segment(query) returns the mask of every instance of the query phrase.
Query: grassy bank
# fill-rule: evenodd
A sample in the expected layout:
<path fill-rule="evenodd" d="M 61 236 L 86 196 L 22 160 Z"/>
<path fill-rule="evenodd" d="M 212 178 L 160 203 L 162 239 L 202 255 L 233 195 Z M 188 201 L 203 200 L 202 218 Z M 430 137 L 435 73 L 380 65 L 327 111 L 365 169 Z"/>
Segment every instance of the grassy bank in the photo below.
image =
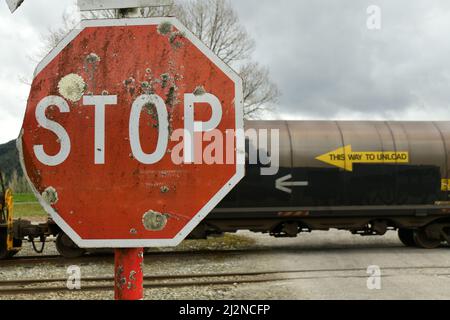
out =
<path fill-rule="evenodd" d="M 47 216 L 47 215 L 33 194 L 14 194 L 14 218 L 37 217 L 43 217 Z"/>
<path fill-rule="evenodd" d="M 16 203 L 31 202 L 36 202 L 37 204 L 37 200 L 34 194 L 15 194 L 13 195 L 14 199 L 15 204 Z"/>

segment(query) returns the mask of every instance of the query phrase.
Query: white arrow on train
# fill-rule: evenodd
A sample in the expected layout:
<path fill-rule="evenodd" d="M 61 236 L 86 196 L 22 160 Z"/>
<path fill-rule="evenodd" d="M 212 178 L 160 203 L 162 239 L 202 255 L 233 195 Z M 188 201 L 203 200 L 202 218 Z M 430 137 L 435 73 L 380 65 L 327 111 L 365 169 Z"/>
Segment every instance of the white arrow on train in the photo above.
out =
<path fill-rule="evenodd" d="M 310 184 L 306 181 L 287 181 L 291 179 L 292 179 L 292 175 L 290 174 L 276 180 L 275 185 L 276 188 L 284 192 L 288 193 L 292 193 L 292 189 L 287 187 L 302 187 L 307 186 Z"/>

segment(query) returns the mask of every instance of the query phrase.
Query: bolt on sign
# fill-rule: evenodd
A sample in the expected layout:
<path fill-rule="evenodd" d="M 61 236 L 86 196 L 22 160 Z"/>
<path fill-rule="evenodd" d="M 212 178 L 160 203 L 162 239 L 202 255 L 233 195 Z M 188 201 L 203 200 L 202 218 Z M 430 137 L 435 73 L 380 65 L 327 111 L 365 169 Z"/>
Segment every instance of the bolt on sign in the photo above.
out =
<path fill-rule="evenodd" d="M 81 247 L 131 248 L 136 247 L 171 246 L 179 244 L 244 176 L 245 153 L 243 135 L 243 96 L 241 79 L 175 18 L 151 18 L 142 19 L 86 20 L 66 37 L 37 67 L 32 85 L 18 147 L 23 168 L 41 204 L 67 235 Z"/>

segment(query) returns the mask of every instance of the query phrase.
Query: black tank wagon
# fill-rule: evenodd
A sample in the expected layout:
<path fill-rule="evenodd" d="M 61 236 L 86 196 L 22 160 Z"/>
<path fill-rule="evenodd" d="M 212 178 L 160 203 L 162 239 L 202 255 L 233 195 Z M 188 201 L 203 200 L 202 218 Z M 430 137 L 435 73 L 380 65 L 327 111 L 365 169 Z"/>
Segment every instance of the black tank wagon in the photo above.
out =
<path fill-rule="evenodd" d="M 241 230 L 268 233 L 276 237 L 294 237 L 303 232 L 334 229 L 348 230 L 355 234 L 366 235 L 383 235 L 389 230 L 398 230 L 399 238 L 405 245 L 431 249 L 450 242 L 450 122 L 380 122 L 358 121 L 247 121 L 246 126 L 248 136 L 246 141 L 247 151 L 246 176 L 239 184 L 189 236 L 194 239 Z M 25 220 L 15 220 L 11 231 L 15 241 L 38 239 L 43 242 L 48 235 L 57 235 L 56 247 L 63 256 L 74 257 L 84 253 L 49 219 L 48 223 L 35 225 Z M 260 133 L 269 134 L 273 129 L 279 134 L 279 148 L 274 148 L 277 139 L 268 139 L 267 146 L 254 139 Z M 270 156 L 271 162 L 255 161 L 255 154 Z M 263 169 L 275 173 L 271 175 L 262 174 Z M 6 247 L 6 243 L 0 243 L 1 248 Z M 279 157 L 274 151 L 279 150 Z"/>
<path fill-rule="evenodd" d="M 229 196 L 209 215 L 204 224 L 196 230 L 198 234 L 216 231 L 227 232 L 243 229 L 269 233 L 278 237 L 294 237 L 300 232 L 316 230 L 343 229 L 362 235 L 384 235 L 388 229 L 398 229 L 400 238 L 405 245 L 434 248 L 450 238 L 450 218 L 449 183 L 450 122 L 380 122 L 358 121 L 251 121 L 246 123 L 246 129 L 279 129 L 280 152 L 279 171 L 273 176 L 260 175 L 261 164 L 246 164 L 246 177 Z"/>

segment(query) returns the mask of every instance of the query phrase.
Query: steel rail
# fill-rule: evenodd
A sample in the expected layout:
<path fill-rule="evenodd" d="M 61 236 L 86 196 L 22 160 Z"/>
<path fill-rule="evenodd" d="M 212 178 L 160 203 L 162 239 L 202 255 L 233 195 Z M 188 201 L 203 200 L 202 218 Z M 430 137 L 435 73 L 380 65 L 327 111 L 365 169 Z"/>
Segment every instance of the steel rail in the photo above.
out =
<path fill-rule="evenodd" d="M 155 288 L 168 288 L 194 286 L 207 286 L 252 283 L 281 281 L 301 279 L 340 278 L 366 278 L 367 274 L 357 275 L 341 274 L 346 272 L 357 272 L 366 271 L 366 268 L 343 268 L 339 269 L 310 269 L 288 270 L 274 270 L 247 272 L 214 273 L 196 274 L 162 275 L 148 276 L 144 277 L 144 288 L 148 289 Z M 54 278 L 52 279 L 32 279 L 10 280 L 0 281 L 0 294 L 12 294 L 48 292 L 63 291 L 71 292 L 79 290 L 70 290 L 65 286 L 23 287 L 28 285 L 58 283 L 67 283 L 67 278 Z M 382 270 L 413 270 L 440 269 L 449 270 L 449 272 L 442 273 L 442 272 L 432 274 L 433 276 L 440 275 L 449 275 L 450 270 L 450 266 L 407 266 L 405 267 L 383 267 Z M 286 276 L 267 278 L 254 278 L 260 276 L 304 273 L 302 274 L 319 273 L 325 272 L 337 272 L 342 273 L 335 275 L 325 275 L 317 276 L 307 275 L 291 277 Z M 92 291 L 113 289 L 113 284 L 104 284 L 100 285 L 83 285 L 80 291 Z M 113 276 L 107 277 L 93 277 L 81 279 L 83 283 L 113 282 Z M 160 281 L 168 280 L 209 279 L 207 278 L 235 278 L 233 279 L 220 279 L 204 281 L 185 281 L 163 282 Z M 394 276 L 396 274 L 389 274 L 383 273 L 384 277 Z M 244 279 L 235 279 L 239 277 Z"/>

